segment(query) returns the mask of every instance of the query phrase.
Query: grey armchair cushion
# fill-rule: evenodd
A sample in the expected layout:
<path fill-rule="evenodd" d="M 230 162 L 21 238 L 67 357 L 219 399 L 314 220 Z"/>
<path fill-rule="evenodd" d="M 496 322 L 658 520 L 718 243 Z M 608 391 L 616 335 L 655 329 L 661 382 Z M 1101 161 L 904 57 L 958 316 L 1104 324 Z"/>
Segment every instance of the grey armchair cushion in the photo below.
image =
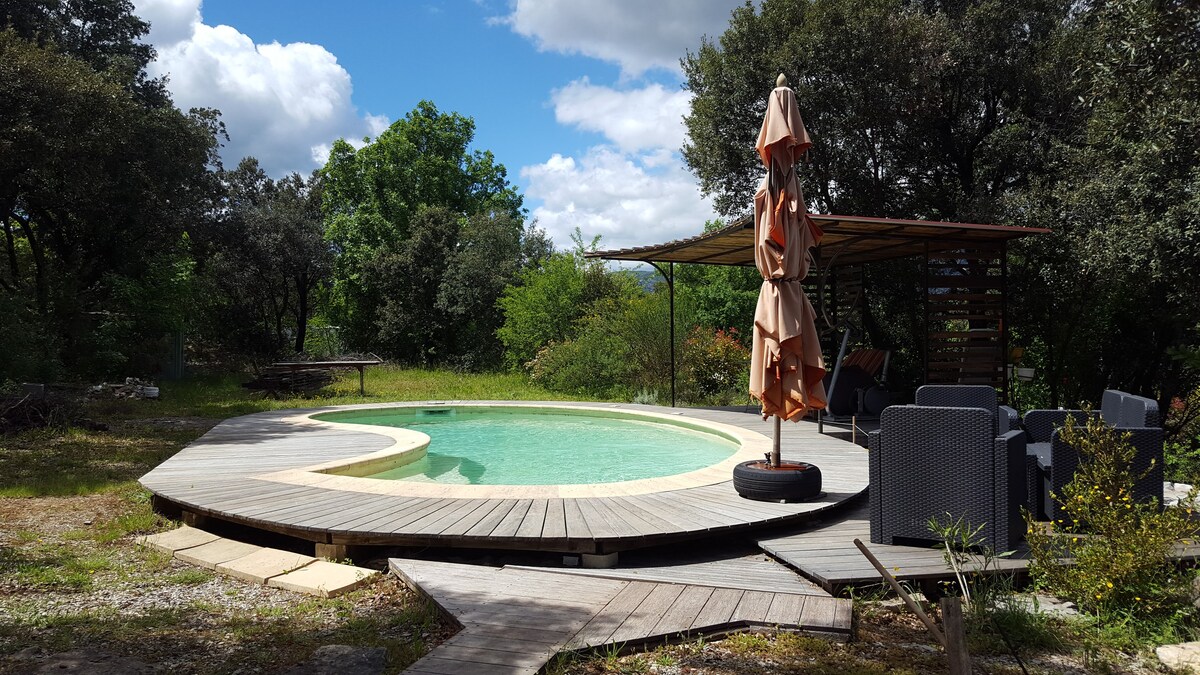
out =
<path fill-rule="evenodd" d="M 974 526 L 983 525 L 981 534 L 987 544 L 1000 551 L 1012 549 L 1021 538 L 1020 506 L 1025 503 L 1027 475 L 1023 432 L 1011 431 L 998 437 L 994 432 L 995 414 L 981 407 L 891 406 L 882 413 L 880 429 L 869 435 L 870 509 L 872 542 L 893 544 L 897 538 L 931 541 L 935 535 L 926 527 L 930 518 L 962 518 Z"/>

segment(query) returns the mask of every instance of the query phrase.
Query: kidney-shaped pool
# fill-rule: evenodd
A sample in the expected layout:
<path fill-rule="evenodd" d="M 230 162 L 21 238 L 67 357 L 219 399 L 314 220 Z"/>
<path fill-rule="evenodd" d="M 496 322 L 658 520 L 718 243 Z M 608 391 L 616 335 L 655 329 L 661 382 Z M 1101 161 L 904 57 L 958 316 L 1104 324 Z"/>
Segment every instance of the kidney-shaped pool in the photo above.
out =
<path fill-rule="evenodd" d="M 683 421 L 609 411 L 493 406 L 443 406 L 418 408 L 357 409 L 312 415 L 313 419 L 327 422 L 400 428 L 425 434 L 430 438 L 425 453 L 402 457 L 394 467 L 374 467 L 370 473 L 355 471 L 352 475 L 379 479 L 477 485 L 562 485 L 608 483 L 669 476 L 695 471 L 725 461 L 740 449 L 739 440 L 716 429 Z"/>

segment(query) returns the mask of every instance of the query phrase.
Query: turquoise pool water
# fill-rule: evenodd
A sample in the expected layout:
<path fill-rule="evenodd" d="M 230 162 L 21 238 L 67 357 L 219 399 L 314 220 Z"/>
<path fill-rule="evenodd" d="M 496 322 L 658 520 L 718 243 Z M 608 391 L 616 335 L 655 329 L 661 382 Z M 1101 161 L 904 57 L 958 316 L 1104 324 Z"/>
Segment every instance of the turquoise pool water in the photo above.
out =
<path fill-rule="evenodd" d="M 736 452 L 739 444 L 716 434 L 633 417 L 605 417 L 582 411 L 474 410 L 450 407 L 416 410 L 409 408 L 344 411 L 313 416 L 319 420 L 398 427 L 420 431 L 432 438 L 424 459 L 367 477 L 373 478 L 458 484 L 509 485 L 591 484 L 667 476 L 697 470 L 725 460 Z"/>

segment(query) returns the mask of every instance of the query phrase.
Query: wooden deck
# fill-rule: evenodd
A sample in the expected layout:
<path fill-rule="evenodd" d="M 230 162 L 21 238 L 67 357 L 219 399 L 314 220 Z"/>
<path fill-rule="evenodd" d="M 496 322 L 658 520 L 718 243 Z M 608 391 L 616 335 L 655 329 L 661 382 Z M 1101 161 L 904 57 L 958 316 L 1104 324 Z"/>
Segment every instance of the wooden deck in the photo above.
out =
<path fill-rule="evenodd" d="M 526 499 L 406 497 L 323 487 L 324 474 L 312 474 L 312 483 L 303 485 L 267 480 L 266 475 L 364 455 L 391 446 L 390 438 L 367 432 L 298 424 L 290 419 L 302 411 L 290 410 L 254 414 L 227 420 L 143 477 L 140 482 L 156 496 L 189 512 L 283 533 L 324 544 L 434 546 L 596 553 L 608 553 L 777 525 L 797 525 L 862 493 L 867 487 L 866 450 L 847 442 L 817 434 L 815 423 L 784 425 L 783 457 L 817 464 L 823 472 L 825 496 L 813 502 L 794 504 L 751 502 L 738 497 L 729 481 L 699 487 L 611 497 Z M 655 406 L 613 405 L 617 409 L 679 415 L 733 425 L 769 435 L 771 426 L 753 413 L 725 410 L 663 408 Z"/>
<path fill-rule="evenodd" d="M 826 592 L 810 581 L 761 552 L 748 553 L 738 550 L 730 552 L 723 546 L 709 553 L 632 551 L 621 555 L 620 566 L 610 569 L 589 569 L 578 567 L 544 567 L 508 565 L 508 569 L 520 569 L 597 578 L 686 584 L 756 591 L 765 591 L 827 596 Z"/>
<path fill-rule="evenodd" d="M 805 531 L 784 536 L 774 535 L 757 538 L 758 545 L 765 551 L 836 596 L 848 586 L 883 584 L 882 577 L 853 543 L 854 538 L 860 539 L 894 577 L 902 581 L 920 582 L 953 579 L 953 571 L 946 563 L 940 549 L 870 543 L 868 508 L 865 498 L 861 503 Z M 1006 573 L 1022 573 L 1028 566 L 1020 551 L 1012 557 L 995 559 L 987 571 L 968 566 L 971 571 L 987 574 Z"/>
<path fill-rule="evenodd" d="M 411 674 L 533 675 L 558 652 L 615 645 L 624 650 L 652 642 L 702 635 L 720 634 L 757 626 L 814 631 L 842 637 L 850 634 L 852 603 L 817 592 L 807 594 L 758 591 L 700 585 L 602 578 L 507 567 L 501 568 L 392 558 L 390 568 L 411 587 L 427 596 L 445 613 L 461 625 L 462 630 L 404 671 Z"/>

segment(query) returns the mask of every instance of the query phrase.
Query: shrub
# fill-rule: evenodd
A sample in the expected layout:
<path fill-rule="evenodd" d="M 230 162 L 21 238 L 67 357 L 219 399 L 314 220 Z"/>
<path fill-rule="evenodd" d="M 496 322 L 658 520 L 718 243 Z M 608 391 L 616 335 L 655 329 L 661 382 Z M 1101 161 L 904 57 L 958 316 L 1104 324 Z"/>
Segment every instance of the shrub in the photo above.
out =
<path fill-rule="evenodd" d="M 1169 557 L 1175 543 L 1194 534 L 1195 526 L 1189 519 L 1190 509 L 1182 506 L 1160 509 L 1156 500 L 1134 501 L 1131 491 L 1139 477 L 1129 469 L 1135 451 L 1124 436 L 1093 415 L 1084 428 L 1077 427 L 1070 418 L 1062 432 L 1064 439 L 1078 450 L 1081 462 L 1073 480 L 1054 499 L 1062 506 L 1066 517 L 1045 527 L 1027 515 L 1030 573 L 1036 582 L 1058 596 L 1070 600 L 1102 622 L 1163 617 L 1178 619 L 1193 612 L 1189 602 L 1190 574 L 1181 570 Z"/>
<path fill-rule="evenodd" d="M 1200 482 L 1200 388 L 1196 388 L 1185 399 L 1179 398 L 1173 399 L 1168 407 L 1164 428 L 1169 433 L 1164 454 L 1165 464 L 1164 468 L 1167 479 L 1190 483 Z"/>
<path fill-rule="evenodd" d="M 732 328 L 725 330 L 713 330 L 698 326 L 693 328 L 683 345 L 683 357 L 680 364 L 684 387 L 684 398 L 690 402 L 724 405 L 747 400 L 750 352 L 739 340 L 738 330 Z"/>

